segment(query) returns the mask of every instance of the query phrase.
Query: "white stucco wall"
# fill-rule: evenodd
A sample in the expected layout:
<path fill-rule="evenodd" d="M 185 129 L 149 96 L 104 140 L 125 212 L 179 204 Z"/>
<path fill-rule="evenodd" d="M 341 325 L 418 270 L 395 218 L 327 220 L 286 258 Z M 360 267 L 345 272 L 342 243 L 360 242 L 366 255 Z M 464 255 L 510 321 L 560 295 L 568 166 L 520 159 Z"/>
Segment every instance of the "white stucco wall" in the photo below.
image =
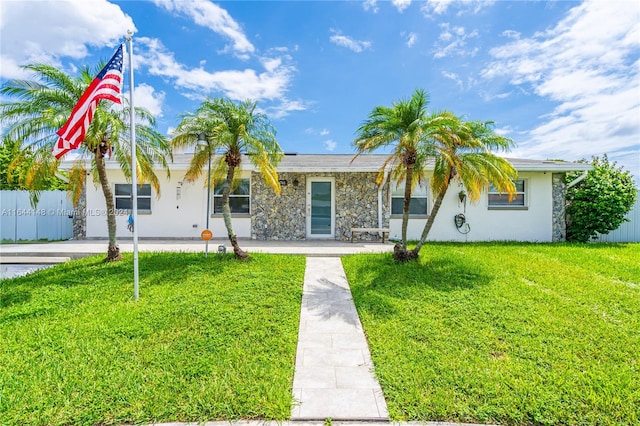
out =
<path fill-rule="evenodd" d="M 552 242 L 552 172 L 521 172 L 518 178 L 526 180 L 526 210 L 511 209 L 493 210 L 488 209 L 487 193 L 483 194 L 479 202 L 474 205 L 467 200 L 466 207 L 458 201 L 459 186 L 454 183 L 446 195 L 428 239 L 432 241 L 483 241 L 502 240 Z M 181 184 L 185 170 L 172 170 L 170 180 L 164 172 L 159 172 L 162 196 L 158 199 L 154 193 L 151 200 L 151 213 L 139 213 L 137 226 L 140 238 L 186 238 L 199 239 L 206 222 L 206 188 L 203 177 L 199 182 Z M 87 192 L 87 238 L 107 238 L 107 229 L 104 198 L 100 189 L 88 181 Z M 233 222 L 234 229 L 239 238 L 251 238 L 251 219 L 247 217 L 234 217 Z M 215 238 L 226 238 L 226 230 L 221 215 L 210 217 L 210 227 Z M 125 238 L 133 236 L 127 229 L 128 211 L 117 215 L 117 238 Z M 408 235 L 409 239 L 418 240 L 427 219 L 410 219 Z M 464 213 L 471 230 L 468 234 L 459 234 L 452 219 L 459 213 Z M 390 237 L 400 238 L 401 233 L 401 218 L 392 217 L 390 221 Z M 113 190 L 116 183 L 127 183 L 121 171 L 112 169 L 107 172 Z M 176 194 L 177 187 L 181 187 L 179 200 Z M 429 200 L 431 210 L 434 199 L 432 195 Z M 250 172 L 244 172 L 242 177 L 250 177 Z"/>
<path fill-rule="evenodd" d="M 194 183 L 181 183 L 185 172 L 181 170 L 172 170 L 170 179 L 167 179 L 165 172 L 158 172 L 161 189 L 161 198 L 157 198 L 155 193 L 152 194 L 151 205 L 151 213 L 139 212 L 138 217 L 138 235 L 142 238 L 148 237 L 159 238 L 189 238 L 200 239 L 200 233 L 206 228 L 206 200 L 207 192 L 204 178 Z M 107 219 L 104 213 L 105 203 L 101 189 L 88 182 L 87 191 L 87 238 L 107 238 Z M 251 236 L 251 218 L 233 218 L 234 230 L 239 238 L 247 238 Z M 214 215 L 210 220 L 210 228 L 215 238 L 227 238 L 227 232 L 221 215 Z M 127 229 L 128 211 L 117 214 L 117 238 L 131 237 L 132 233 Z M 116 184 L 123 184 L 128 182 L 120 170 L 108 170 L 108 177 L 113 191 Z M 177 194 L 177 188 L 181 188 L 179 200 Z M 250 173 L 246 173 L 243 177 L 250 177 Z M 210 208 L 213 213 L 213 203 Z"/>
<path fill-rule="evenodd" d="M 449 189 L 427 239 L 433 241 L 481 241 L 504 240 L 546 242 L 552 241 L 552 174 L 548 172 L 524 172 L 519 174 L 519 179 L 525 179 L 527 210 L 510 209 L 492 210 L 488 209 L 488 198 L 486 193 L 482 195 L 480 201 L 475 204 L 471 203 L 467 200 L 466 207 L 459 201 L 458 194 L 461 189 L 454 183 Z M 421 234 L 427 219 L 410 219 L 408 229 L 408 240 L 418 240 Z M 454 216 L 463 212 L 470 227 L 470 232 L 466 234 L 459 233 L 454 223 Z M 401 234 L 401 218 L 392 217 L 390 221 L 390 237 L 399 239 Z M 435 198 L 431 195 L 429 201 L 431 210 Z M 467 230 L 465 225 L 460 231 Z"/>

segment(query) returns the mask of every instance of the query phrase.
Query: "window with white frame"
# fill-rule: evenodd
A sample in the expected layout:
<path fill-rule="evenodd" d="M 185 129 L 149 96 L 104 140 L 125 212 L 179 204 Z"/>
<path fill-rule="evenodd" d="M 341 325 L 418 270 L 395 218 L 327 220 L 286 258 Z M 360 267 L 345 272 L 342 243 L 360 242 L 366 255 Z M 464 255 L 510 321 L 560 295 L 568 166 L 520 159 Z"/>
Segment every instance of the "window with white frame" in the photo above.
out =
<path fill-rule="evenodd" d="M 424 216 L 428 215 L 428 186 L 426 181 L 423 181 L 415 186 L 412 191 L 409 209 L 409 216 Z M 396 182 L 392 182 L 391 195 L 391 215 L 403 215 L 405 185 L 403 183 L 397 184 Z"/>
<path fill-rule="evenodd" d="M 115 184 L 115 191 L 114 195 L 115 199 L 115 207 L 119 210 L 132 210 L 133 205 L 132 202 L 132 184 Z M 151 211 L 151 188 L 150 184 L 142 184 L 137 186 L 137 207 L 139 211 Z"/>
<path fill-rule="evenodd" d="M 514 180 L 516 191 L 510 202 L 508 194 L 498 192 L 496 188 L 492 185 L 490 185 L 488 196 L 488 207 L 499 208 L 526 207 L 526 180 Z"/>
<path fill-rule="evenodd" d="M 229 203 L 232 214 L 250 214 L 250 178 L 241 178 L 236 188 L 232 189 L 229 199 Z M 222 195 L 224 182 L 222 182 L 215 186 L 213 193 L 213 204 L 214 208 L 213 210 L 214 214 L 222 214 Z"/>

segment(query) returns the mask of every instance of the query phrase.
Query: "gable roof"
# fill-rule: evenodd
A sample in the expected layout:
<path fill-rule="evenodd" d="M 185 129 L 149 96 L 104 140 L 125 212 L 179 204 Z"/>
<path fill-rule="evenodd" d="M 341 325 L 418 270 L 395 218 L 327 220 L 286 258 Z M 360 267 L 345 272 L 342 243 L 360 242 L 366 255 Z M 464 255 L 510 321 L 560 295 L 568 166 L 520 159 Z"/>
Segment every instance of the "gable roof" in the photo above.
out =
<path fill-rule="evenodd" d="M 277 168 L 277 172 L 378 172 L 389 155 L 383 154 L 364 154 L 354 158 L 354 154 L 286 154 L 281 161 Z M 507 158 L 518 172 L 536 171 L 543 172 L 557 172 L 584 171 L 592 169 L 589 163 L 580 163 L 561 161 L 523 159 Z M 170 163 L 170 168 L 176 170 L 186 170 L 193 156 L 192 152 L 174 155 L 173 163 Z M 256 169 L 251 163 L 249 159 L 245 154 L 242 163 L 242 169 L 252 171 Z M 107 169 L 119 169 L 119 163 L 113 159 L 107 161 Z M 433 163 L 427 164 L 427 170 L 433 169 Z M 60 168 L 66 168 L 62 164 Z"/>
<path fill-rule="evenodd" d="M 373 154 L 361 155 L 355 158 L 352 154 L 297 154 L 293 155 L 286 155 L 276 169 L 281 172 L 308 171 L 306 172 L 323 171 L 348 172 L 360 172 L 379 171 L 388 157 L 386 154 Z M 559 161 L 506 158 L 519 171 L 543 171 L 560 172 L 590 170 L 590 164 Z M 433 161 L 427 164 L 427 170 L 433 170 Z"/>

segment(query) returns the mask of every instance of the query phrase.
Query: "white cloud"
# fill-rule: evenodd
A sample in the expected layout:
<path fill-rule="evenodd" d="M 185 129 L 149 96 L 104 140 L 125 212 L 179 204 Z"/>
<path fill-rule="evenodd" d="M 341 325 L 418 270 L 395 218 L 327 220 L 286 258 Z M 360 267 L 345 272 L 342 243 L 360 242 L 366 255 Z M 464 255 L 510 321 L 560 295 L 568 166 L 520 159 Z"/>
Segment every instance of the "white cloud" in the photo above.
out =
<path fill-rule="evenodd" d="M 427 0 L 423 5 L 421 9 L 425 14 L 435 14 L 440 15 L 445 13 L 449 7 L 455 0 Z"/>
<path fill-rule="evenodd" d="M 486 102 L 491 102 L 497 99 L 505 99 L 509 97 L 513 94 L 513 91 L 504 92 L 498 93 L 489 93 L 485 91 L 481 90 L 478 93 L 485 103 Z"/>
<path fill-rule="evenodd" d="M 330 139 L 323 143 L 325 150 L 332 152 L 336 149 L 338 143 Z"/>
<path fill-rule="evenodd" d="M 401 13 L 408 8 L 411 4 L 411 0 L 392 0 L 392 4 L 397 8 L 397 10 Z"/>
<path fill-rule="evenodd" d="M 517 31 L 513 30 L 505 30 L 507 31 L 503 31 L 502 35 L 508 38 L 517 39 L 519 39 L 521 35 L 521 33 Z"/>
<path fill-rule="evenodd" d="M 412 32 L 408 34 L 407 39 L 407 45 L 408 47 L 412 47 L 416 42 L 418 38 L 418 36 L 416 33 Z"/>
<path fill-rule="evenodd" d="M 3 1 L 0 9 L 1 59 L 0 78 L 21 78 L 28 77 L 18 66 L 38 62 L 46 63 L 59 67 L 63 58 L 81 59 L 87 56 L 89 46 L 102 48 L 108 46 L 116 47 L 128 30 L 136 31 L 133 20 L 121 10 L 119 6 L 104 0 L 60 0 L 35 2 L 21 1 Z"/>
<path fill-rule="evenodd" d="M 325 136 L 330 134 L 330 132 L 328 129 L 324 128 L 322 130 L 318 130 L 314 128 L 308 128 L 303 132 L 308 135 L 316 135 Z"/>
<path fill-rule="evenodd" d="M 448 23 L 444 23 L 439 25 L 442 29 L 435 46 L 434 58 L 438 59 L 441 58 L 455 56 L 474 56 L 478 51 L 478 47 L 470 48 L 468 46 L 468 41 L 478 37 L 478 31 L 474 30 L 469 33 L 464 27 L 458 26 L 453 26 Z"/>
<path fill-rule="evenodd" d="M 22 65 L 34 62 L 39 62 L 41 61 L 24 60 L 19 63 L 13 58 L 7 55 L 0 54 L 0 62 L 2 65 L 0 68 L 0 78 L 12 79 L 29 78 L 26 72 L 19 67 Z"/>
<path fill-rule="evenodd" d="M 461 89 L 463 89 L 464 85 L 462 80 L 457 74 L 452 72 L 442 71 L 442 75 L 446 78 L 451 80 L 456 83 L 457 86 Z"/>
<path fill-rule="evenodd" d="M 631 149 L 637 151 L 632 173 L 640 171 L 639 143 L 640 139 L 640 67 L 638 40 L 640 36 L 640 23 L 637 18 L 640 8 L 638 2 L 613 2 L 587 1 L 572 8 L 555 27 L 527 38 L 521 38 L 490 50 L 494 60 L 482 71 L 486 79 L 501 78 L 507 79 L 510 85 L 528 89 L 534 94 L 556 103 L 556 107 L 548 114 L 540 118 L 540 124 L 528 132 L 519 143 L 518 154 L 530 157 L 574 159 L 607 153 L 616 160 L 615 152 L 620 152 L 622 156 Z"/>
<path fill-rule="evenodd" d="M 147 66 L 150 74 L 172 79 L 177 87 L 189 90 L 185 95 L 195 98 L 203 98 L 205 93 L 216 91 L 234 100 L 242 100 L 251 99 L 255 101 L 282 99 L 290 84 L 295 68 L 291 63 L 291 58 L 285 55 L 276 58 L 270 57 L 263 57 L 259 58 L 264 70 L 260 71 L 249 68 L 238 70 L 209 71 L 200 66 L 196 68 L 188 68 L 184 65 L 176 61 L 173 52 L 168 51 L 158 39 L 138 38 L 138 44 L 141 49 L 141 54 L 138 60 L 141 66 Z"/>
<path fill-rule="evenodd" d="M 331 29 L 331 33 L 335 33 L 330 37 L 330 41 L 335 44 L 340 46 L 345 47 L 357 53 L 361 53 L 362 51 L 370 49 L 372 44 L 368 41 L 362 41 L 353 39 L 347 36 L 342 35 L 338 30 Z"/>
<path fill-rule="evenodd" d="M 208 28 L 214 32 L 228 39 L 232 42 L 232 46 L 228 46 L 241 58 L 246 59 L 250 58 L 245 53 L 253 53 L 256 49 L 247 38 L 241 27 L 226 10 L 215 4 L 207 0 L 192 0 L 188 1 L 180 0 L 152 0 L 156 5 L 170 12 L 176 12 L 187 16 L 192 19 L 197 24 L 203 27 Z"/>
<path fill-rule="evenodd" d="M 363 9 L 366 11 L 370 11 L 376 14 L 379 10 L 376 0 L 365 0 L 363 3 Z"/>
<path fill-rule="evenodd" d="M 421 12 L 427 17 L 432 17 L 435 15 L 442 15 L 446 13 L 451 9 L 455 8 L 458 9 L 457 15 L 472 14 L 477 14 L 484 8 L 491 6 L 495 3 L 495 0 L 478 0 L 474 1 L 464 0 L 428 0 L 422 4 Z"/>
<path fill-rule="evenodd" d="M 156 92 L 154 88 L 148 84 L 142 83 L 135 88 L 134 95 L 134 99 L 135 105 L 146 109 L 157 118 L 163 116 L 162 108 L 166 94 L 163 92 Z"/>
<path fill-rule="evenodd" d="M 307 103 L 301 100 L 297 100 L 293 101 L 285 98 L 280 100 L 277 104 L 269 107 L 264 111 L 271 119 L 279 119 L 284 117 L 295 111 L 303 111 L 308 108 Z"/>

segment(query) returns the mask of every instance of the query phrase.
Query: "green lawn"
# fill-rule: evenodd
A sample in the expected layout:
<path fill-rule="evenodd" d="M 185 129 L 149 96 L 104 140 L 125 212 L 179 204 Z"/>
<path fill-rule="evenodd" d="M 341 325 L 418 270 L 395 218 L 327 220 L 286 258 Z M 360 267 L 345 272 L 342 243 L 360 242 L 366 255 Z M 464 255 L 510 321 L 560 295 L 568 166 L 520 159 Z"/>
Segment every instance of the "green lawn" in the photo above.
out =
<path fill-rule="evenodd" d="M 128 254 L 120 263 L 104 264 L 101 256 L 70 262 L 20 278 L 0 281 L 0 425 L 110 424 L 252 418 L 269 419 L 288 419 L 292 408 L 292 386 L 305 257 L 253 254 L 250 262 L 234 261 L 230 255 L 222 259 L 216 255 L 206 258 L 201 254 L 170 253 L 152 254 L 140 253 L 140 301 L 133 302 L 132 257 Z"/>
<path fill-rule="evenodd" d="M 397 264 L 387 255 L 358 255 L 342 259 L 369 343 L 373 359 L 392 418 L 399 420 L 441 420 L 522 425 L 529 424 L 612 425 L 640 424 L 640 245 L 462 244 L 430 244 L 423 249 L 419 263 Z"/>

